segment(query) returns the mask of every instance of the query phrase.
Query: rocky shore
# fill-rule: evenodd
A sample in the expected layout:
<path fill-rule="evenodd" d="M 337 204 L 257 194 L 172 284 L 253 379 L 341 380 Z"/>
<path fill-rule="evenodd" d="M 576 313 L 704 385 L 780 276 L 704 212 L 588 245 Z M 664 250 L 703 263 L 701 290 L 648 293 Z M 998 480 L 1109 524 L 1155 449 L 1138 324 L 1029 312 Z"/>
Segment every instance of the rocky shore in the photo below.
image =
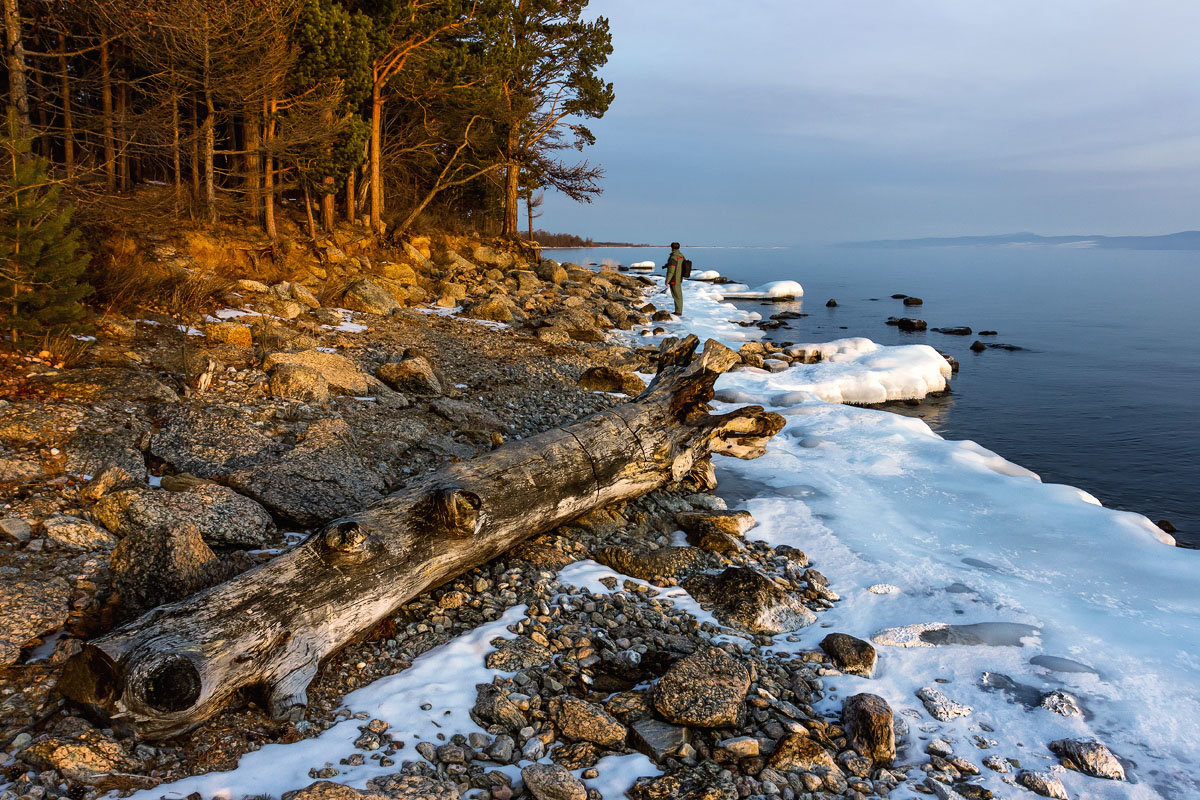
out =
<path fill-rule="evenodd" d="M 641 391 L 657 350 L 636 343 L 665 317 L 645 301 L 653 282 L 615 271 L 537 259 L 532 253 L 446 237 L 411 240 L 394 252 L 348 255 L 343 243 L 330 241 L 320 261 L 287 281 L 238 280 L 224 287 L 195 318 L 150 313 L 138 318 L 106 318 L 80 363 L 59 367 L 50 357 L 8 360 L 0 394 L 0 800 L 97 797 L 107 792 L 181 795 L 165 784 L 226 770 L 267 745 L 313 746 L 302 782 L 278 792 L 282 800 L 349 800 L 366 797 L 579 800 L 624 793 L 635 800 L 768 798 L 883 797 L 900 790 L 946 798 L 991 798 L 975 778 L 982 768 L 1003 774 L 1015 791 L 1066 797 L 1056 774 L 985 752 L 956 754 L 948 743 L 919 734 L 877 694 L 859 692 L 834 702 L 826 681 L 844 674 L 871 677 L 877 656 L 870 642 L 832 630 L 812 649 L 785 652 L 772 644 L 818 622 L 840 595 L 803 551 L 744 538 L 755 519 L 687 481 L 593 514 L 534 539 L 400 608 L 366 637 L 321 666 L 302 721 L 279 723 L 263 713 L 255 695 L 194 731 L 163 742 L 140 743 L 64 701 L 54 690 L 64 662 L 87 640 L 162 603 L 172 602 L 270 559 L 325 522 L 374 502 L 416 475 L 610 407 Z M 465 657 L 484 679 L 448 696 L 431 694 L 408 719 L 351 709 L 345 696 L 437 660 L 439 652 L 495 627 L 487 646 Z M 1062 765 L 1099 778 L 1124 779 L 1122 764 L 1100 743 L 1068 740 L 1053 743 Z M 772 371 L 821 358 L 813 351 L 754 341 L 741 348 L 745 365 Z M 148 244 L 158 259 L 186 272 L 196 269 L 185 248 L 161 240 Z M 962 708 L 932 685 L 919 697 L 934 719 L 950 719 Z M 319 744 L 354 727 L 344 752 Z M 1069 694 L 1051 700 L 1057 713 L 1079 713 Z M 240 788 L 234 777 L 230 800 L 265 792 Z"/>

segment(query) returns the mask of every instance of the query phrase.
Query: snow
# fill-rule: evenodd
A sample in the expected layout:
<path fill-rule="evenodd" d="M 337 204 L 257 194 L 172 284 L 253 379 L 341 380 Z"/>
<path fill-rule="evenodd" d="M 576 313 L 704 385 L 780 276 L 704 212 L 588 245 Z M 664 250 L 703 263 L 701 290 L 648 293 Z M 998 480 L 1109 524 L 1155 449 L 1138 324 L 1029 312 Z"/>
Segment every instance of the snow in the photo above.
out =
<path fill-rule="evenodd" d="M 630 263 L 630 269 L 638 270 L 649 269 L 651 270 L 656 268 L 656 262 L 649 260 L 641 261 Z"/>
<path fill-rule="evenodd" d="M 260 316 L 260 313 L 245 309 L 223 308 L 215 311 L 213 317 L 207 318 L 210 321 L 223 321 L 246 316 Z"/>
<path fill-rule="evenodd" d="M 772 406 L 790 406 L 813 398 L 834 403 L 871 404 L 897 400 L 921 399 L 930 393 L 945 391 L 952 373 L 949 363 L 929 345 L 881 346 L 866 338 L 841 339 L 822 345 L 797 345 L 785 351 L 790 355 L 820 351 L 826 360 L 813 364 L 795 364 L 778 374 L 759 370 L 739 370 L 721 379 L 721 398 L 734 402 L 761 403 L 764 398 Z"/>
<path fill-rule="evenodd" d="M 716 270 L 703 270 L 705 271 L 695 272 L 689 277 L 693 280 L 708 281 L 719 279 L 721 276 L 720 272 Z"/>
<path fill-rule="evenodd" d="M 804 293 L 803 287 L 798 282 L 787 280 L 766 283 L 753 289 L 747 289 L 741 284 L 730 284 L 723 287 L 719 293 L 725 299 L 751 300 L 756 299 L 792 299 L 802 297 Z"/>

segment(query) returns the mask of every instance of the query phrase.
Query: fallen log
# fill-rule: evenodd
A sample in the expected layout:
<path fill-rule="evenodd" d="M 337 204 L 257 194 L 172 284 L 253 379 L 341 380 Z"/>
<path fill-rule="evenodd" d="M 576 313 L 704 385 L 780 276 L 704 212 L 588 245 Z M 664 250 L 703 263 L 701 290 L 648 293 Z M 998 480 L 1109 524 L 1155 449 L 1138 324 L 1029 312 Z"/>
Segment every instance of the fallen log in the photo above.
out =
<path fill-rule="evenodd" d="M 611 503 L 635 497 L 689 476 L 712 487 L 711 452 L 748 459 L 762 455 L 767 440 L 784 427 L 781 416 L 750 406 L 722 415 L 707 414 L 716 378 L 741 360 L 736 353 L 711 340 L 699 356 L 693 335 L 662 350 L 657 377 L 639 398 L 567 426 L 506 444 L 482 457 L 449 465 L 356 514 L 333 521 L 300 546 L 248 572 L 177 603 L 165 605 L 88 644 L 66 664 L 59 688 L 64 694 L 144 739 L 164 738 L 189 730 L 212 716 L 245 687 L 265 687 L 269 712 L 278 719 L 298 718 L 306 703 L 306 690 L 320 663 L 413 597 L 499 555 L 521 541 Z"/>

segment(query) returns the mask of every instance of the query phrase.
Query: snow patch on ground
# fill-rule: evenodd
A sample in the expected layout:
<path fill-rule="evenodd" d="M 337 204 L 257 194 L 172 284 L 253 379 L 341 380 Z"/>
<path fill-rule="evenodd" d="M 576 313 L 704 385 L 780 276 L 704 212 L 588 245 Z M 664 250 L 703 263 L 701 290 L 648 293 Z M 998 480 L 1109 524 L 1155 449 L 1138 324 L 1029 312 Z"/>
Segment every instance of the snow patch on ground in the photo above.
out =
<path fill-rule="evenodd" d="M 723 299 L 754 300 L 762 300 L 791 299 L 803 297 L 804 291 L 802 285 L 796 281 L 784 280 L 768 282 L 752 289 L 745 288 L 743 284 L 729 284 L 720 288 L 719 293 Z"/>

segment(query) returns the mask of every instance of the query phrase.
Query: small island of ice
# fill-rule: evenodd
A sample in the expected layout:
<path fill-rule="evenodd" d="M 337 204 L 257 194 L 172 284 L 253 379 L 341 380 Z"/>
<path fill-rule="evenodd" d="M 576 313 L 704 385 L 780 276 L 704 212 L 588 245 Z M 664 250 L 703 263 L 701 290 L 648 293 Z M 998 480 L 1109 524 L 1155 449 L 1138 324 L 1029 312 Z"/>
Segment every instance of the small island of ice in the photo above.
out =
<path fill-rule="evenodd" d="M 748 300 L 786 300 L 802 297 L 804 293 L 803 287 L 796 281 L 785 280 L 768 282 L 753 289 L 742 289 L 734 288 L 725 290 L 720 293 L 723 299 Z"/>
<path fill-rule="evenodd" d="M 646 260 L 642 261 L 636 262 L 630 264 L 630 269 L 635 270 L 653 270 L 656 265 L 654 261 Z"/>

